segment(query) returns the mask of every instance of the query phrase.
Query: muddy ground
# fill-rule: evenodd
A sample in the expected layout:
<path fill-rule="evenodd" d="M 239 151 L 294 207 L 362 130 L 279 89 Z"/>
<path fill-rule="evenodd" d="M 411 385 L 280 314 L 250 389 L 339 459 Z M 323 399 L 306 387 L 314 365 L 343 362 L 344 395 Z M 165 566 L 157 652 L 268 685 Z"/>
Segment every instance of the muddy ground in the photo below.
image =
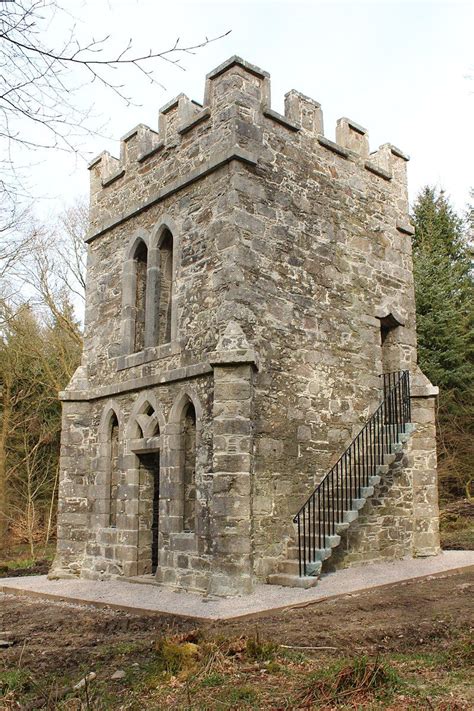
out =
<path fill-rule="evenodd" d="M 5 672 L 21 668 L 27 670 L 30 679 L 47 678 L 56 675 L 76 681 L 87 672 L 96 671 L 99 678 L 109 679 L 114 670 L 144 663 L 155 646 L 157 639 L 200 628 L 206 639 L 253 637 L 295 649 L 303 647 L 306 655 L 330 657 L 336 659 L 342 656 L 419 653 L 448 649 L 454 639 L 465 636 L 474 626 L 474 570 L 463 572 L 398 584 L 389 588 L 368 591 L 248 620 L 225 622 L 201 623 L 167 615 L 138 614 L 0 594 L 2 637 L 12 645 L 0 651 L 0 668 Z"/>

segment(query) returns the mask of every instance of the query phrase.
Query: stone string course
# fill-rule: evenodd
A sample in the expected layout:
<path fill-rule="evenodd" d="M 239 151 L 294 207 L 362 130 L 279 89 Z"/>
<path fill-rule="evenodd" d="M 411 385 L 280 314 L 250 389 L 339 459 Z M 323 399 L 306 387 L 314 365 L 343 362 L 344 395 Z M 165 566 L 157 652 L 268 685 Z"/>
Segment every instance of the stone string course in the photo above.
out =
<path fill-rule="evenodd" d="M 160 479 L 157 580 L 165 586 L 220 595 L 248 593 L 274 571 L 296 533 L 291 519 L 314 487 L 354 437 L 381 400 L 381 372 L 409 368 L 414 386 L 413 420 L 416 425 L 402 464 L 384 481 L 346 538 L 335 567 L 409 555 L 430 555 L 438 551 L 434 401 L 436 392 L 417 367 L 414 293 L 406 179 L 407 156 L 388 142 L 370 154 L 367 130 L 345 117 L 337 122 L 335 143 L 324 136 L 321 104 L 294 90 L 285 95 L 285 116 L 271 110 L 269 74 L 234 56 L 207 76 L 203 107 L 181 95 L 161 109 L 158 132 L 140 124 L 122 138 L 118 160 L 105 152 L 90 163 L 91 188 L 84 360 L 64 393 L 57 555 L 50 575 L 97 578 L 151 574 L 153 475 Z M 173 236 L 172 342 L 150 344 L 135 354 L 124 336 L 132 317 L 133 288 L 130 256 L 138 239 L 144 241 L 153 260 L 164 228 Z M 194 531 L 182 530 L 183 412 L 190 402 L 196 411 L 196 494 Z M 111 412 L 119 419 L 119 483 L 116 527 L 109 527 L 110 452 L 108 439 Z M 134 442 L 160 454 L 159 474 L 147 471 Z M 392 313 L 401 325 L 392 329 L 381 344 L 381 322 Z M 146 437 L 140 424 L 150 428 Z"/>

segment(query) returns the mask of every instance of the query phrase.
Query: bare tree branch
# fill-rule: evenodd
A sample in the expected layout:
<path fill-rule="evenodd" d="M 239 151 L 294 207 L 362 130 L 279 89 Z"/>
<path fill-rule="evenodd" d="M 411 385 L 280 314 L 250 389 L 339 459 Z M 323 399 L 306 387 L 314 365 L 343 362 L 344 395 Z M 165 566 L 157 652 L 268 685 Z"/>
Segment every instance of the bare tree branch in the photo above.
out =
<path fill-rule="evenodd" d="M 0 0 L 0 204 L 4 203 L 4 194 L 8 187 L 9 201 L 17 201 L 18 176 L 14 171 L 15 158 L 12 154 L 12 146 L 30 150 L 46 147 L 77 152 L 80 139 L 95 133 L 97 129 L 93 124 L 90 106 L 83 109 L 77 95 L 85 86 L 95 82 L 128 104 L 133 103 L 133 97 L 124 93 L 123 70 L 130 68 L 153 84 L 162 87 L 159 77 L 159 68 L 165 63 L 184 70 L 181 61 L 184 55 L 192 55 L 209 44 L 227 36 L 229 32 L 186 45 L 178 39 L 163 51 L 152 47 L 147 51 L 135 51 L 131 38 L 121 50 L 111 51 L 113 39 L 110 35 L 97 39 L 93 37 L 80 41 L 76 24 L 57 0 L 14 0 L 5 3 Z M 51 46 L 50 36 L 56 35 L 48 30 L 60 22 L 68 21 L 69 25 L 59 46 Z M 0 232 L 7 221 L 0 206 Z"/>

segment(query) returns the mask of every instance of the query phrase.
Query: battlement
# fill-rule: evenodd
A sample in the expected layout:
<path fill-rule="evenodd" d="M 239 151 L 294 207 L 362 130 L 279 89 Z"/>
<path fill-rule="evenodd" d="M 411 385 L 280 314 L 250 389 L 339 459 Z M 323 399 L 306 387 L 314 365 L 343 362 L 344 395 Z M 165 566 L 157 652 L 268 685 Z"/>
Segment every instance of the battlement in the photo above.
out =
<path fill-rule="evenodd" d="M 140 124 L 123 136 L 120 143 L 120 157 L 116 158 L 105 151 L 90 162 L 92 199 L 103 191 L 118 189 L 138 176 L 147 176 L 148 183 L 160 189 L 166 181 L 175 179 L 180 171 L 192 172 L 212 160 L 216 154 L 232 154 L 232 149 L 245 150 L 251 148 L 257 158 L 262 153 L 265 131 L 282 131 L 288 141 L 295 141 L 305 153 L 322 151 L 334 154 L 338 160 L 351 162 L 378 179 L 392 183 L 395 191 L 406 196 L 406 162 L 410 158 L 388 142 L 370 153 L 368 131 L 350 118 L 342 117 L 337 122 L 334 142 L 325 136 L 322 109 L 320 103 L 295 90 L 286 93 L 284 115 L 271 109 L 271 90 L 269 73 L 234 55 L 206 76 L 203 105 L 180 93 L 159 110 L 158 131 Z M 188 147 L 194 141 L 201 144 L 192 150 Z"/>

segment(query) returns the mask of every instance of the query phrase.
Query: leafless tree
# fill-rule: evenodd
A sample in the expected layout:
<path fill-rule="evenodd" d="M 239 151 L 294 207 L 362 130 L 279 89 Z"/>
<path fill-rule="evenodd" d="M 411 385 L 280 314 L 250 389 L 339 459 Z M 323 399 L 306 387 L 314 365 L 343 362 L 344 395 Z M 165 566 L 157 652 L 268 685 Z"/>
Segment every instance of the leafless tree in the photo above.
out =
<path fill-rule="evenodd" d="M 118 53 L 111 50 L 114 38 L 107 36 L 96 39 L 92 37 L 81 40 L 79 29 L 67 10 L 55 0 L 0 0 L 0 233 L 11 229 L 17 217 L 17 206 L 28 192 L 23 183 L 24 175 L 16 159 L 15 148 L 29 149 L 50 148 L 76 152 L 80 137 L 93 130 L 89 109 L 82 109 L 77 95 L 84 86 L 93 82 L 100 84 L 106 92 L 112 92 L 129 104 L 133 98 L 126 94 L 123 85 L 123 70 L 130 68 L 152 83 L 160 85 L 159 68 L 165 63 L 181 68 L 182 57 L 193 53 L 221 37 L 207 38 L 185 47 L 178 38 L 170 47 L 160 50 L 136 51 L 131 40 Z M 59 46 L 53 46 L 48 38 L 57 34 L 50 30 L 58 25 L 68 27 Z"/>
<path fill-rule="evenodd" d="M 88 212 L 85 200 L 81 198 L 59 215 L 58 219 L 50 223 L 40 223 L 31 217 L 23 235 L 22 252 L 17 260 L 13 256 L 9 261 L 9 277 L 10 293 L 3 297 L 4 301 L 11 304 L 16 301 L 10 294 L 16 289 L 19 295 L 19 303 L 27 303 L 47 321 L 54 319 L 80 347 L 83 340 L 78 325 L 82 318 L 85 295 L 86 267 L 86 248 L 84 240 L 88 223 Z M 0 308 L 0 328 L 2 312 Z"/>

